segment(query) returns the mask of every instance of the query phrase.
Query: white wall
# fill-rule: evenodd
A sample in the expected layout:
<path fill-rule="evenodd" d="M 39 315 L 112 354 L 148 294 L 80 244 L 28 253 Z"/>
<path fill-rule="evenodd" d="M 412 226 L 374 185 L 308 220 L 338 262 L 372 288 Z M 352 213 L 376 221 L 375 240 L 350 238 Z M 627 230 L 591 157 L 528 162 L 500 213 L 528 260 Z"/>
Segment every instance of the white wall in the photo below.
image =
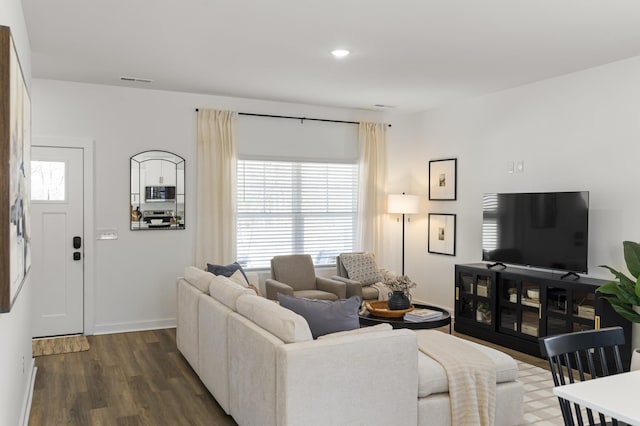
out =
<path fill-rule="evenodd" d="M 453 202 L 426 202 L 425 213 L 415 218 L 407 244 L 407 273 L 420 284 L 414 295 L 420 299 L 451 308 L 453 304 L 454 264 L 481 261 L 482 193 L 487 192 L 590 190 L 589 276 L 610 278 L 608 273 L 597 265 L 606 264 L 623 268 L 622 240 L 640 240 L 640 231 L 637 169 L 640 150 L 640 56 L 607 65 L 470 100 L 444 109 L 424 113 L 417 121 L 417 140 L 398 140 L 390 153 L 390 170 L 409 170 L 410 190 L 427 198 L 428 160 L 458 157 L 458 200 Z M 457 255 L 452 257 L 427 253 L 427 213 L 457 213 Z M 524 173 L 507 174 L 507 161 L 524 160 Z M 404 155 L 393 155 L 398 150 Z"/>
<path fill-rule="evenodd" d="M 30 320 L 31 306 L 31 287 L 28 277 L 10 313 L 0 314 L 0 425 L 17 425 L 21 423 L 29 390 L 30 379 L 33 368 L 33 360 L 31 352 L 31 324 Z M 31 83 L 31 57 L 28 37 L 20 0 L 1 0 L 0 5 L 0 25 L 10 26 L 27 85 Z"/>
<path fill-rule="evenodd" d="M 351 120 L 375 119 L 381 116 L 375 112 L 328 108 L 243 99 L 34 79 L 33 84 L 33 137 L 69 137 L 95 139 L 95 228 L 117 228 L 119 239 L 95 242 L 95 274 L 86 285 L 92 286 L 95 300 L 87 309 L 94 309 L 95 324 L 85 324 L 85 333 L 99 333 L 169 326 L 175 325 L 175 280 L 194 259 L 195 187 L 195 152 L 196 108 L 214 108 L 247 112 Z M 172 151 L 186 159 L 186 231 L 145 231 L 133 232 L 129 230 L 129 158 L 138 152 L 151 149 Z M 291 123 L 284 120 L 283 126 Z"/>

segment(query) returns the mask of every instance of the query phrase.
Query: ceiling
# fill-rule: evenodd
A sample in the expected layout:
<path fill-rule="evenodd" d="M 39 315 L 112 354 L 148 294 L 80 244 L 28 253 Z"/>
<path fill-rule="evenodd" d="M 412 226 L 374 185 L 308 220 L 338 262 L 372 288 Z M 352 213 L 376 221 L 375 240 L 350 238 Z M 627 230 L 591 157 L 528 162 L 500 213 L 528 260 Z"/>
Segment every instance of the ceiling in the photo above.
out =
<path fill-rule="evenodd" d="M 219 95 L 352 108 L 379 109 L 378 103 L 405 112 L 421 111 L 468 98 L 640 55 L 640 1 L 632 0 L 251 0 L 22 0 L 32 51 L 32 77 Z M 353 54 L 339 61 L 328 53 L 336 47 L 348 48 Z M 150 83 L 120 81 L 121 76 L 154 80 Z"/>

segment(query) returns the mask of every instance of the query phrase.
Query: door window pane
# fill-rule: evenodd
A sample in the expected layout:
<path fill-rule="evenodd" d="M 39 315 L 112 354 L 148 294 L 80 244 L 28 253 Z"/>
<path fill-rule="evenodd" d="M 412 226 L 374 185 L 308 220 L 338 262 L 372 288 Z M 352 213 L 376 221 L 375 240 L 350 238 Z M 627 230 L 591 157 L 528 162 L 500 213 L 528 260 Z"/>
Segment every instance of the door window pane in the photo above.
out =
<path fill-rule="evenodd" d="M 38 201 L 65 201 L 66 194 L 65 173 L 66 166 L 65 162 L 59 161 L 31 161 L 31 200 Z"/>

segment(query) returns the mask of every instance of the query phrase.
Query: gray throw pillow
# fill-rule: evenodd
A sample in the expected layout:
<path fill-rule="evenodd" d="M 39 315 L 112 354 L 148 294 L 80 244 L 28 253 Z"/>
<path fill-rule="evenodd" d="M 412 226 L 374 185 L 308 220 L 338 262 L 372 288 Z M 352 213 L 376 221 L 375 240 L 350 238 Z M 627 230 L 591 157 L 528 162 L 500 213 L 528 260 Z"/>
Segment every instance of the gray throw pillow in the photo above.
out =
<path fill-rule="evenodd" d="M 220 275 L 224 276 L 228 278 L 232 276 L 235 272 L 239 270 L 243 275 L 246 282 L 245 286 L 249 284 L 249 281 L 244 271 L 241 266 L 238 262 L 234 262 L 234 263 L 227 265 L 207 264 L 207 271 L 215 275 Z"/>
<path fill-rule="evenodd" d="M 359 328 L 359 320 L 358 313 L 361 302 L 359 296 L 354 296 L 347 299 L 332 301 L 319 300 L 303 298 L 298 298 L 278 293 L 278 298 L 280 305 L 300 315 L 306 319 L 314 339 L 320 336 L 334 332 L 351 330 Z"/>

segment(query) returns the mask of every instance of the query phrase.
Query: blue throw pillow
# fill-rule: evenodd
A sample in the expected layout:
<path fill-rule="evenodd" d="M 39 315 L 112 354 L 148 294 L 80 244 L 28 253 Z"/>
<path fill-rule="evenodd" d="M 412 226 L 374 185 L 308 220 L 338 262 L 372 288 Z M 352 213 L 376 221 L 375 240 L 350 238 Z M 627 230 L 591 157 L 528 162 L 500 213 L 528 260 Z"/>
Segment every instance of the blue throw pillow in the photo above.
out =
<path fill-rule="evenodd" d="M 306 319 L 314 339 L 322 335 L 329 334 L 334 332 L 351 330 L 359 328 L 359 320 L 358 313 L 361 302 L 359 296 L 354 296 L 347 299 L 332 301 L 298 298 L 278 293 L 278 298 L 280 305 L 300 315 Z"/>
<path fill-rule="evenodd" d="M 207 264 L 207 271 L 215 275 L 221 275 L 227 277 L 231 277 L 235 272 L 239 270 L 243 275 L 247 285 L 250 284 L 248 279 L 240 264 L 237 262 L 227 265 Z"/>

